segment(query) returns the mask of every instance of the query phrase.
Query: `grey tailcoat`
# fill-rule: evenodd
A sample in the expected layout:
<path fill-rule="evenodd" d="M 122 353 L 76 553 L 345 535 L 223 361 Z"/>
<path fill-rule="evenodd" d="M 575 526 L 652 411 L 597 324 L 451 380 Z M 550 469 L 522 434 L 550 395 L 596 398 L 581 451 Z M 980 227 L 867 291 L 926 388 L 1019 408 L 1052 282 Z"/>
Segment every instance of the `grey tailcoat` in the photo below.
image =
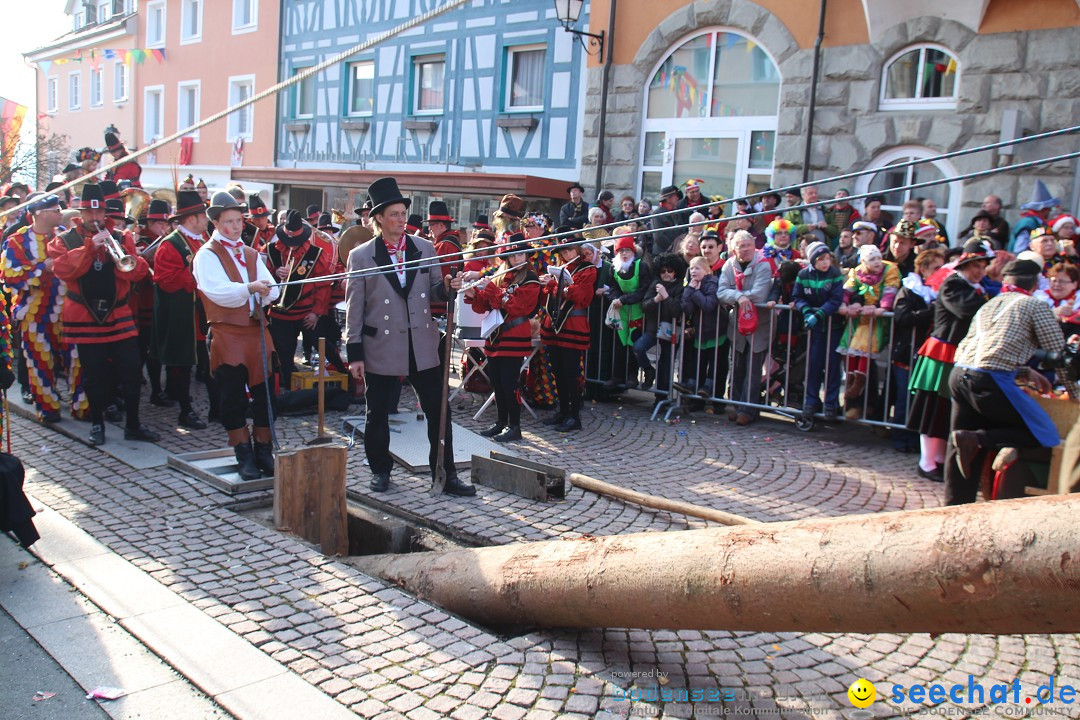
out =
<path fill-rule="evenodd" d="M 349 277 L 346 285 L 346 337 L 348 361 L 364 361 L 365 371 L 381 375 L 407 376 L 409 372 L 409 349 L 410 335 L 417 370 L 425 370 L 439 365 L 439 330 L 431 316 L 430 303 L 433 297 L 437 300 L 446 300 L 438 259 L 431 241 L 411 235 L 406 237 L 406 263 L 419 260 L 424 262 L 407 265 L 405 286 L 401 287 L 396 273 L 392 272 Z M 353 249 L 348 258 L 349 273 L 380 267 L 387 268 L 392 265 L 392 259 L 381 236 L 377 237 Z"/>

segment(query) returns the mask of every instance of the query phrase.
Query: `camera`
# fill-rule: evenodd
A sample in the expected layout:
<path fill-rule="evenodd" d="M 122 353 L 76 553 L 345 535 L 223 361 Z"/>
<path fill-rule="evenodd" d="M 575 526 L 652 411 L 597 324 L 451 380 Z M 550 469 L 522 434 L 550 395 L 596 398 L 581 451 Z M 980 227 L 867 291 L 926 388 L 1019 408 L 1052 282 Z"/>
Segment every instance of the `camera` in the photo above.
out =
<path fill-rule="evenodd" d="M 1067 343 L 1062 351 L 1035 350 L 1034 358 L 1042 367 L 1062 370 L 1070 382 L 1077 382 L 1080 378 L 1080 346 L 1076 343 Z"/>

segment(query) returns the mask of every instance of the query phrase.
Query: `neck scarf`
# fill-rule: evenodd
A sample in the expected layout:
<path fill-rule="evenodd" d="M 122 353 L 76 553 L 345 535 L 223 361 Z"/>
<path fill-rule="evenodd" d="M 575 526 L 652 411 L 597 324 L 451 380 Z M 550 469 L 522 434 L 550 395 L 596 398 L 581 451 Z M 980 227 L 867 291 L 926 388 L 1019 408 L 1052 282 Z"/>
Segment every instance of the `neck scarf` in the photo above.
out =
<path fill-rule="evenodd" d="M 244 256 L 243 249 L 245 245 L 242 240 L 233 241 L 222 235 L 219 231 L 215 230 L 212 239 L 221 243 L 233 256 L 240 266 L 246 268 L 247 266 Z"/>
<path fill-rule="evenodd" d="M 908 275 L 902 282 L 903 286 L 923 299 L 929 305 L 935 300 L 938 294 L 935 290 L 924 283 L 922 278 L 916 271 Z"/>
<path fill-rule="evenodd" d="M 385 245 L 388 252 L 394 260 L 394 268 L 400 284 L 404 287 L 405 281 L 405 276 L 404 257 L 406 245 L 406 236 L 402 235 L 397 244 L 392 244 L 383 239 Z"/>
<path fill-rule="evenodd" d="M 1013 284 L 1009 283 L 1003 283 L 1002 288 L 1002 294 L 1007 293 L 1017 293 L 1022 294 L 1028 296 L 1032 296 L 1032 292 L 1028 290 L 1019 287 Z"/>

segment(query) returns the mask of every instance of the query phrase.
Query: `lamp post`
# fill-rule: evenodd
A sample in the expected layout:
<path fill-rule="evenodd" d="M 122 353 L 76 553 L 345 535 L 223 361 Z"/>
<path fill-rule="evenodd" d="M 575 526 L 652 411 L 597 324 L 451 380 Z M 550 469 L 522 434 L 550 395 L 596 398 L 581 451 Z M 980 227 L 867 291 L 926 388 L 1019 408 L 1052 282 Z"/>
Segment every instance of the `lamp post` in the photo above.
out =
<path fill-rule="evenodd" d="M 604 30 L 597 34 L 574 29 L 572 26 L 578 22 L 585 0 L 554 0 L 557 18 L 562 25 L 565 31 L 577 36 L 587 54 L 595 55 L 602 61 L 605 36 Z M 589 46 L 595 46 L 598 50 L 594 53 L 590 51 Z M 588 43 L 581 39 L 583 37 L 589 38 Z"/>

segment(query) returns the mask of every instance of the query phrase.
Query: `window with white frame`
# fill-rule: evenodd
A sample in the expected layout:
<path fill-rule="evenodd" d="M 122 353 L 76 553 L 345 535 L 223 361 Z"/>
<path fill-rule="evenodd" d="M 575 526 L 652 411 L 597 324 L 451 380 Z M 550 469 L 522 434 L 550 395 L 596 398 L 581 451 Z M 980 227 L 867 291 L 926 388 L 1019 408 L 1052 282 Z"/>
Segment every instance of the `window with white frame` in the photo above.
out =
<path fill-rule="evenodd" d="M 958 222 L 962 209 L 963 182 L 958 180 L 914 189 L 906 187 L 916 183 L 954 178 L 959 174 L 955 166 L 946 159 L 935 159 L 937 151 L 921 146 L 902 146 L 893 149 L 872 160 L 868 169 L 878 169 L 877 173 L 863 175 L 855 181 L 855 194 L 875 193 L 883 197 L 882 209 L 893 213 L 896 218 L 901 216 L 904 203 L 917 197 L 933 200 L 937 207 L 937 220 L 943 224 L 951 237 L 957 237 L 963 226 Z M 903 165 L 917 159 L 925 162 L 913 165 Z"/>
<path fill-rule="evenodd" d="M 241 109 L 230 113 L 228 117 L 227 141 L 234 142 L 238 137 L 248 141 L 252 141 L 253 131 L 253 105 L 249 105 Z M 254 93 L 255 78 L 252 74 L 247 76 L 235 77 L 229 77 L 229 93 L 228 102 L 231 106 L 249 99 Z"/>
<path fill-rule="evenodd" d="M 258 0 L 233 0 L 233 34 L 256 31 L 257 27 L 257 22 Z"/>
<path fill-rule="evenodd" d="M 100 0 L 97 4 L 97 22 L 102 23 L 106 22 L 110 19 L 112 12 L 112 0 Z"/>
<path fill-rule="evenodd" d="M 144 88 L 144 142 L 148 144 L 164 136 L 164 86 L 153 86 Z"/>
<path fill-rule="evenodd" d="M 146 20 L 146 37 L 147 47 L 154 48 L 163 47 L 165 44 L 165 25 L 166 19 L 165 6 L 163 0 L 154 0 L 147 3 L 145 8 Z"/>
<path fill-rule="evenodd" d="M 880 109 L 887 110 L 919 108 L 926 110 L 956 108 L 959 66 L 955 56 L 945 48 L 937 45 L 924 44 L 919 46 L 906 48 L 892 57 L 884 66 L 880 104 Z"/>
<path fill-rule="evenodd" d="M 413 81 L 413 109 L 415 114 L 438 114 L 443 112 L 444 100 L 445 55 L 436 55 L 418 56 L 413 59 L 414 70 Z"/>
<path fill-rule="evenodd" d="M 74 72 L 69 75 L 69 99 L 68 106 L 69 110 L 79 110 L 81 107 L 81 76 L 79 72 Z"/>
<path fill-rule="evenodd" d="M 76 32 L 81 29 L 85 26 L 86 22 L 86 17 L 84 12 L 80 11 L 73 15 L 73 28 Z"/>
<path fill-rule="evenodd" d="M 95 69 L 92 68 L 89 73 L 90 85 L 90 105 L 97 108 L 103 104 L 103 68 L 99 66 Z"/>
<path fill-rule="evenodd" d="M 187 44 L 201 41 L 202 23 L 202 14 L 203 4 L 202 0 L 181 0 L 181 44 Z"/>
<path fill-rule="evenodd" d="M 294 117 L 299 118 L 309 118 L 314 116 L 315 112 L 315 102 L 316 98 L 315 87 L 316 76 L 312 75 L 300 81 L 294 85 Z M 294 76 L 307 70 L 308 68 L 303 67 L 294 69 Z"/>
<path fill-rule="evenodd" d="M 506 85 L 504 94 L 506 110 L 543 110 L 544 104 L 546 45 L 528 45 L 506 48 Z"/>
<path fill-rule="evenodd" d="M 54 113 L 59 110 L 58 103 L 58 78 L 54 77 L 49 77 L 46 84 L 47 90 L 47 112 Z"/>
<path fill-rule="evenodd" d="M 117 60 L 114 66 L 114 102 L 119 103 L 127 100 L 129 91 L 129 67 L 121 60 Z"/>
<path fill-rule="evenodd" d="M 177 118 L 178 126 L 177 131 L 182 131 L 199 121 L 200 117 L 200 96 L 201 82 L 197 81 L 179 82 L 177 97 L 178 113 Z M 185 135 L 198 140 L 200 132 L 196 130 Z"/>
<path fill-rule="evenodd" d="M 374 61 L 360 61 L 350 64 L 349 69 L 348 112 L 349 116 L 369 116 L 373 113 L 374 103 Z"/>

